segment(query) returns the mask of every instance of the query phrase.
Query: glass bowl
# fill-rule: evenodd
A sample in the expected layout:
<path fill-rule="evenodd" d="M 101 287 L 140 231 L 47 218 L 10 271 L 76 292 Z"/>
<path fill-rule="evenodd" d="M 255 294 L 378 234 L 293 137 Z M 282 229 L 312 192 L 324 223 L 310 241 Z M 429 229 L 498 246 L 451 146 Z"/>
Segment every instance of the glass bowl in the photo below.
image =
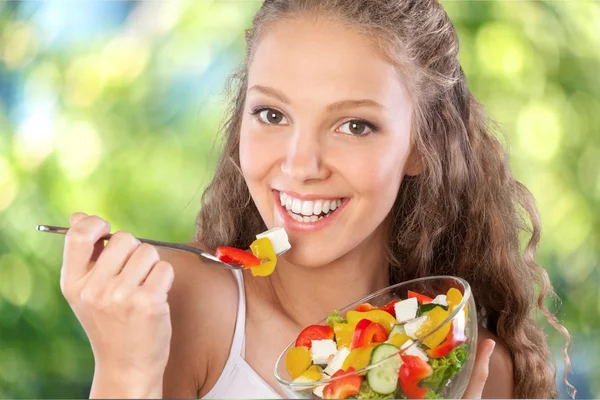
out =
<path fill-rule="evenodd" d="M 379 290 L 350 304 L 317 323 L 320 327 L 309 326 L 279 356 L 274 369 L 274 375 L 288 398 L 304 399 L 315 398 L 461 398 L 468 384 L 474 364 L 477 342 L 477 320 L 475 303 L 468 283 L 463 279 L 452 276 L 433 276 L 408 281 Z"/>

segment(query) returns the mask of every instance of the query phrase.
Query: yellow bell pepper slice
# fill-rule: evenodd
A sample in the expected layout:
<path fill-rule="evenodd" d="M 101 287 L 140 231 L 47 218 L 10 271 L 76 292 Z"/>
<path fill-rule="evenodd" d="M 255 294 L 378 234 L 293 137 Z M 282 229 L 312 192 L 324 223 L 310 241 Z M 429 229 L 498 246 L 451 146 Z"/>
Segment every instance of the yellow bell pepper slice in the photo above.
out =
<path fill-rule="evenodd" d="M 345 347 L 350 348 L 351 346 L 354 333 L 355 329 L 355 326 L 348 323 L 334 323 L 333 328 L 338 349 Z"/>
<path fill-rule="evenodd" d="M 440 307 L 436 307 L 426 314 L 427 318 L 416 333 L 416 337 L 420 338 L 426 335 L 440 325 L 450 314 L 449 312 Z M 423 343 L 430 348 L 434 348 L 443 342 L 450 332 L 451 326 L 451 322 L 448 322 L 439 328 L 434 332 L 423 340 Z"/>
<path fill-rule="evenodd" d="M 394 325 L 398 324 L 398 322 L 392 315 L 385 311 L 381 310 L 374 310 L 362 312 L 352 310 L 347 312 L 346 317 L 349 324 L 355 327 L 361 319 L 366 319 L 381 324 L 385 329 L 388 335 L 392 329 Z"/>
<path fill-rule="evenodd" d="M 310 367 L 298 377 L 303 379 L 303 381 L 308 382 L 312 382 L 321 380 L 323 376 L 321 368 L 317 365 L 313 365 Z"/>
<path fill-rule="evenodd" d="M 454 310 L 459 305 L 463 298 L 462 294 L 458 289 L 454 288 L 450 288 L 447 293 L 446 296 L 449 309 L 449 310 L 451 314 Z M 468 316 L 468 313 L 467 304 L 465 304 L 464 308 L 465 316 L 465 320 Z"/>
<path fill-rule="evenodd" d="M 342 370 L 346 371 L 349 367 L 353 367 L 356 371 L 366 367 L 369 363 L 373 349 L 378 345 L 376 344 L 369 345 L 357 348 L 351 351 L 344 361 L 342 366 Z"/>
<path fill-rule="evenodd" d="M 286 369 L 290 375 L 292 379 L 295 379 L 304 373 L 311 366 L 312 360 L 311 356 L 310 351 L 307 347 L 302 346 L 289 349 L 286 358 Z"/>
<path fill-rule="evenodd" d="M 263 237 L 252 242 L 250 249 L 253 254 L 263 262 L 260 265 L 255 267 L 251 267 L 251 272 L 253 276 L 267 276 L 273 273 L 277 262 L 277 257 L 270 240 L 266 237 Z"/>
<path fill-rule="evenodd" d="M 411 338 L 409 336 L 405 334 L 397 333 L 390 337 L 386 342 L 387 343 L 391 344 L 399 348 L 406 342 Z"/>

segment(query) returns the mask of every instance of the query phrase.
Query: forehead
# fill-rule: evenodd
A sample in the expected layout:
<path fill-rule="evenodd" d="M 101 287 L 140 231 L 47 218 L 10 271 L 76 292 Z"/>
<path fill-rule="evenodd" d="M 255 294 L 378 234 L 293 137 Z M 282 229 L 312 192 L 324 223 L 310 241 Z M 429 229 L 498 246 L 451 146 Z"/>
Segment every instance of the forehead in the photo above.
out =
<path fill-rule="evenodd" d="M 301 17 L 299 18 L 279 21 L 269 26 L 258 43 L 249 67 L 249 87 L 255 84 L 268 85 L 283 91 L 290 97 L 300 100 L 314 100 L 315 92 L 324 97 L 338 100 L 350 98 L 368 98 L 389 106 L 399 102 L 403 104 L 407 102 L 406 94 L 396 68 L 380 51 L 373 38 L 350 29 L 340 23 L 322 18 L 318 20 Z"/>

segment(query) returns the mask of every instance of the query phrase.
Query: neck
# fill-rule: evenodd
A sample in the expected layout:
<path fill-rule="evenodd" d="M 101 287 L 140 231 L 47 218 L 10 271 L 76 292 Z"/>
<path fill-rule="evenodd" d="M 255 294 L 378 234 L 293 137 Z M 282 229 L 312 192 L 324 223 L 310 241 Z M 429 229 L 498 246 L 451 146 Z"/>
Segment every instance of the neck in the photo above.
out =
<path fill-rule="evenodd" d="M 366 240 L 359 246 L 344 256 L 331 263 L 315 268 L 308 268 L 291 264 L 282 258 L 278 262 L 276 270 L 268 279 L 254 280 L 253 285 L 257 285 L 257 293 L 267 301 L 275 306 L 291 320 L 301 328 L 314 323 L 325 317 L 335 309 L 339 309 L 373 292 L 389 285 L 389 269 L 383 247 L 383 238 L 374 236 Z"/>

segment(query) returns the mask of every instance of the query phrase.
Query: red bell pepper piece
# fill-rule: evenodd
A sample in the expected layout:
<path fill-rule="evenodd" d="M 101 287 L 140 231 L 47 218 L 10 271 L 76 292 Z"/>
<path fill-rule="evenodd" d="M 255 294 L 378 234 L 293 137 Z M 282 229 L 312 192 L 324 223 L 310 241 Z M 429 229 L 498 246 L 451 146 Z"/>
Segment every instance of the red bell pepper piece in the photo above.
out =
<path fill-rule="evenodd" d="M 353 336 L 352 344 L 351 348 L 353 349 L 361 347 L 366 346 L 372 343 L 381 343 L 387 341 L 387 333 L 385 329 L 381 324 L 371 321 L 367 319 L 361 319 L 357 324 Z"/>
<path fill-rule="evenodd" d="M 334 339 L 335 334 L 333 328 L 329 326 L 319 325 L 310 325 L 300 332 L 295 344 L 296 347 L 303 346 L 310 348 L 312 347 L 312 340 L 317 340 Z"/>
<path fill-rule="evenodd" d="M 464 327 L 457 326 L 453 320 L 451 329 L 446 339 L 442 343 L 435 347 L 426 351 L 430 358 L 439 358 L 443 357 L 449 353 L 455 348 L 468 340 L 464 332 Z"/>
<path fill-rule="evenodd" d="M 417 356 L 401 355 L 403 362 L 399 370 L 399 383 L 402 390 L 408 399 L 423 399 L 429 389 L 419 387 L 418 384 L 421 380 L 433 374 L 433 368 L 426 362 Z"/>
<path fill-rule="evenodd" d="M 323 390 L 323 399 L 344 399 L 350 396 L 358 394 L 360 391 L 360 386 L 362 382 L 362 378 L 354 373 L 355 369 L 353 367 L 349 367 L 346 371 L 339 370 L 331 377 L 334 378 L 342 377 L 335 380 L 328 384 Z"/>
<path fill-rule="evenodd" d="M 363 303 L 359 305 L 355 308 L 355 311 L 361 312 L 365 312 L 375 310 L 381 310 L 386 312 L 390 314 L 395 317 L 395 311 L 394 307 L 395 303 L 399 302 L 399 300 L 392 300 L 392 301 L 385 305 L 385 306 L 377 308 L 369 303 Z"/>
<path fill-rule="evenodd" d="M 425 295 L 415 292 L 408 290 L 408 298 L 413 298 L 413 297 L 417 298 L 418 302 L 421 304 L 428 304 L 432 302 L 434 300 L 433 299 Z"/>
<path fill-rule="evenodd" d="M 373 310 L 378 309 L 372 305 L 368 303 L 362 303 L 355 308 L 355 311 L 364 312 Z"/>
<path fill-rule="evenodd" d="M 250 268 L 254 266 L 258 266 L 261 264 L 261 260 L 249 252 L 244 250 L 232 247 L 221 246 L 217 248 L 215 256 L 220 260 L 228 264 L 236 264 L 241 265 L 246 268 Z"/>
<path fill-rule="evenodd" d="M 395 304 L 399 302 L 400 301 L 396 299 L 391 301 L 386 305 L 380 308 L 380 310 L 382 310 L 390 314 L 395 317 L 395 307 L 394 309 Z"/>

